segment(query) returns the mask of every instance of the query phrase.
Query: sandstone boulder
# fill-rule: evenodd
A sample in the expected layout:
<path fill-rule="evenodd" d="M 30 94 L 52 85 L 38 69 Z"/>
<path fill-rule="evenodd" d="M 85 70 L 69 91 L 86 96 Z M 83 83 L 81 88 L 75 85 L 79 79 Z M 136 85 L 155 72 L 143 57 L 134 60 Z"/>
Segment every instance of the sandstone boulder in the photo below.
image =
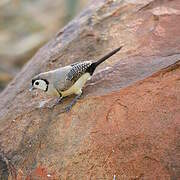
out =
<path fill-rule="evenodd" d="M 179 143 L 180 107 L 180 31 L 180 2 L 176 0 L 172 1 L 166 0 L 162 1 L 158 0 L 113 1 L 93 0 L 83 12 L 63 29 L 57 33 L 52 40 L 43 47 L 39 51 L 0 95 L 0 175 L 4 178 L 14 179 L 117 179 L 178 179 L 180 175 Z M 35 74 L 72 63 L 81 60 L 97 59 L 109 51 L 121 45 L 125 45 L 122 50 L 98 68 L 91 81 L 85 86 L 83 96 L 69 113 L 65 113 L 61 110 L 73 99 L 68 98 L 61 104 L 52 109 L 48 105 L 50 98 L 39 92 L 32 94 L 28 92 L 29 83 Z"/>

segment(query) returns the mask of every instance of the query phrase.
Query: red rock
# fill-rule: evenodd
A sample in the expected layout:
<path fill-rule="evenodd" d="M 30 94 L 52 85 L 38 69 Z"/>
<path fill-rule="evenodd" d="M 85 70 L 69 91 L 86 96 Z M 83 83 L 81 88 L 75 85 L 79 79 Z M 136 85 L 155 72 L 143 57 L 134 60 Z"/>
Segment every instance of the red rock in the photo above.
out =
<path fill-rule="evenodd" d="M 178 145 L 180 121 L 180 86 L 179 82 L 180 72 L 179 64 L 180 54 L 180 38 L 179 13 L 180 5 L 179 1 L 142 1 L 119 1 L 97 1 L 89 6 L 83 13 L 57 34 L 58 35 L 39 51 L 5 90 L 0 96 L 0 149 L 17 170 L 21 169 L 24 175 L 28 177 L 35 177 L 39 174 L 44 177 L 47 173 L 54 173 L 54 177 L 58 179 L 113 179 L 113 177 L 117 179 L 178 179 L 180 162 Z M 28 92 L 28 87 L 31 77 L 37 73 L 72 63 L 78 59 L 96 59 L 122 44 L 124 44 L 123 50 L 114 56 L 101 66 L 84 90 L 84 95 L 69 113 L 62 113 L 62 109 L 73 99 L 68 97 L 64 102 L 50 110 L 46 104 L 43 108 L 38 108 L 40 102 L 49 98 L 39 92 L 33 95 Z"/>

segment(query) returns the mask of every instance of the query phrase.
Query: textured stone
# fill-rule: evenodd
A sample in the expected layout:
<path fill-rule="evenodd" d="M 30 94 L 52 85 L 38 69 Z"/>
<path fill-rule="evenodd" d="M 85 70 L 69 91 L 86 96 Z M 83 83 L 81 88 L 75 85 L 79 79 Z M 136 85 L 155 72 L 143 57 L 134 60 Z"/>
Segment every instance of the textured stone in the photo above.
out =
<path fill-rule="evenodd" d="M 62 30 L 47 44 L 37 53 L 3 92 L 0 96 L 0 147 L 1 153 L 8 170 L 9 177 L 23 179 L 107 179 L 178 179 L 180 175 L 179 143 L 180 111 L 180 86 L 179 82 L 180 72 L 180 21 L 179 14 L 180 4 L 178 0 L 170 1 L 145 0 L 139 1 L 99 1 L 91 1 L 88 8 Z M 99 67 L 92 79 L 85 87 L 83 96 L 69 113 L 64 113 L 63 109 L 73 98 L 67 98 L 59 105 L 52 109 L 48 106 L 52 99 L 40 92 L 29 94 L 28 89 L 31 78 L 37 73 L 69 64 L 82 59 L 97 59 L 106 53 L 123 44 L 125 48 Z"/>

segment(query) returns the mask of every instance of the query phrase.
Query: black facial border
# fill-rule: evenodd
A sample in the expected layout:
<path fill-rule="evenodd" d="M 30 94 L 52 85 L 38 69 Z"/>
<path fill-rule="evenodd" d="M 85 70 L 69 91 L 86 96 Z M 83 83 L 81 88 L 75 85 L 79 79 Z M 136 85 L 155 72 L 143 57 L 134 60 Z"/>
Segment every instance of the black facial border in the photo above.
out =
<path fill-rule="evenodd" d="M 37 79 L 32 79 L 32 86 L 33 86 L 36 80 L 44 80 L 45 81 L 47 85 L 45 91 L 45 92 L 48 91 L 49 81 L 47 79 L 39 78 L 35 78 Z"/>

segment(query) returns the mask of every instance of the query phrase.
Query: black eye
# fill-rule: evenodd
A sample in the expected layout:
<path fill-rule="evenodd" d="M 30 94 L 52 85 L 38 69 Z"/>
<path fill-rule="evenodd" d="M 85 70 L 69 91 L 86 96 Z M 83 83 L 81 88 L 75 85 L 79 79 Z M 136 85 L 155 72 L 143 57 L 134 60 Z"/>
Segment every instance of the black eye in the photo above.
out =
<path fill-rule="evenodd" d="M 35 82 L 35 85 L 39 85 L 39 82 Z"/>

